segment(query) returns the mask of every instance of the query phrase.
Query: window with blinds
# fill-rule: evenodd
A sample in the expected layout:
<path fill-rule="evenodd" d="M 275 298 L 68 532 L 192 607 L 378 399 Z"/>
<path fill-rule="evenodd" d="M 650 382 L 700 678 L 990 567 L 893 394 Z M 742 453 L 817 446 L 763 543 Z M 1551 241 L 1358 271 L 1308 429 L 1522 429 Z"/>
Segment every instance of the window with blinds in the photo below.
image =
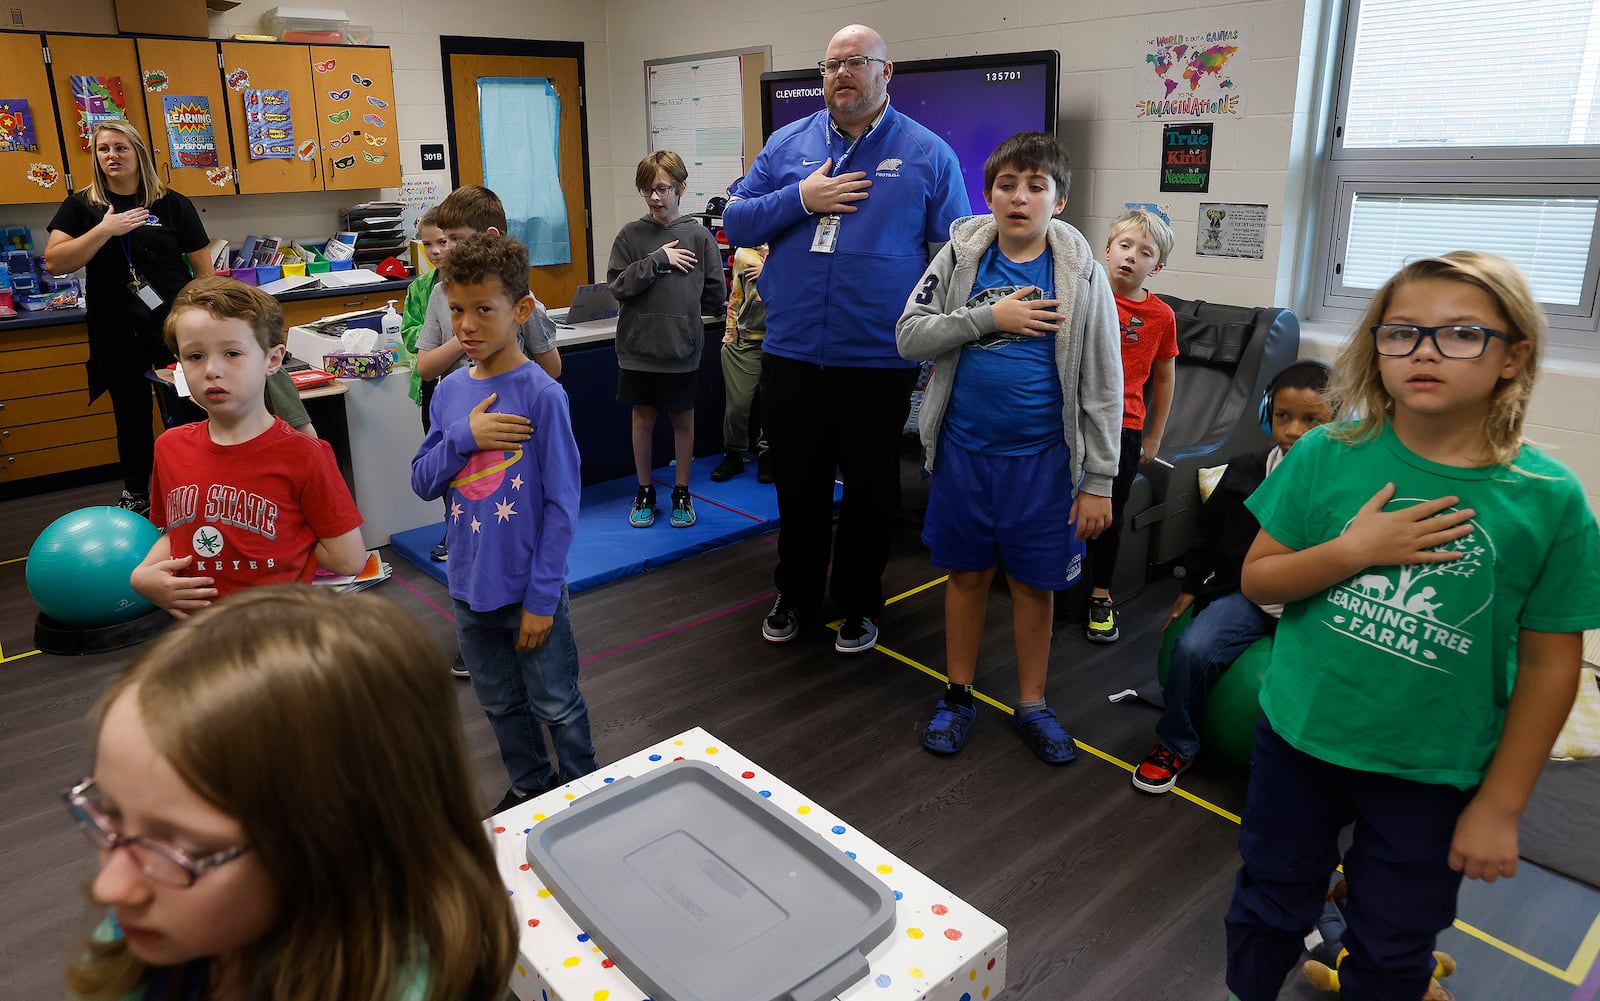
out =
<path fill-rule="evenodd" d="M 1349 0 L 1323 196 L 1323 306 L 1335 311 L 1362 309 L 1373 291 L 1409 260 L 1459 249 L 1487 250 L 1515 261 L 1526 271 L 1560 341 L 1599 351 L 1595 275 L 1600 265 L 1600 0 Z"/>

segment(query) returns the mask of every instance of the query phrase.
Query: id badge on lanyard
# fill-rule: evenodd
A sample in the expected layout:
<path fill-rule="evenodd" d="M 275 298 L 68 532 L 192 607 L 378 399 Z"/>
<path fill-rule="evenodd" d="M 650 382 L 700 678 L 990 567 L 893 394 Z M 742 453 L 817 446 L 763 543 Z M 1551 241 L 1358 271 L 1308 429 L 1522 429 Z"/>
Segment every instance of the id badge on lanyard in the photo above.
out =
<path fill-rule="evenodd" d="M 831 254 L 836 251 L 842 216 L 836 212 L 818 218 L 810 250 L 814 253 Z M 839 158 L 830 176 L 838 175 L 845 167 L 856 147 L 865 136 L 864 131 Z M 824 127 L 827 132 L 829 152 L 831 158 L 831 152 L 833 132 L 831 124 L 824 123 Z"/>
<path fill-rule="evenodd" d="M 131 278 L 126 288 L 152 313 L 165 303 L 157 291 L 139 275 L 133 264 L 131 254 L 131 240 L 125 235 L 120 239 Z"/>

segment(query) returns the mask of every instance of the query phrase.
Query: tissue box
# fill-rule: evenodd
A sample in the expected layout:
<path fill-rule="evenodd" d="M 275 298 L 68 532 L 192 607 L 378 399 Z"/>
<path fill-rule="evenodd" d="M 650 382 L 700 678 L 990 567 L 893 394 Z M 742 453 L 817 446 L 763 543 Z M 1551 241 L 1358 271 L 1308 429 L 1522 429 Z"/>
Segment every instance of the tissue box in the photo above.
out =
<path fill-rule="evenodd" d="M 362 354 L 327 354 L 323 356 L 323 368 L 339 378 L 352 379 L 377 379 L 388 375 L 393 368 L 394 358 L 392 354 L 385 352 Z"/>

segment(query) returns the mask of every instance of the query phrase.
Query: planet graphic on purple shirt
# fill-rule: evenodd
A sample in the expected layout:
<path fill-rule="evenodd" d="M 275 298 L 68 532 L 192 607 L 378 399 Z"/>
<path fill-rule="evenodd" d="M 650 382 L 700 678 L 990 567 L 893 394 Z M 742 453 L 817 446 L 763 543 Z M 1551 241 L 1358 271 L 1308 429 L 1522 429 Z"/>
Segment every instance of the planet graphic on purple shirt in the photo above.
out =
<path fill-rule="evenodd" d="M 500 486 L 504 478 L 504 471 L 517 462 L 522 457 L 522 451 L 518 449 L 511 452 L 488 450 L 475 452 L 449 485 L 470 500 L 479 500 L 486 498 Z"/>

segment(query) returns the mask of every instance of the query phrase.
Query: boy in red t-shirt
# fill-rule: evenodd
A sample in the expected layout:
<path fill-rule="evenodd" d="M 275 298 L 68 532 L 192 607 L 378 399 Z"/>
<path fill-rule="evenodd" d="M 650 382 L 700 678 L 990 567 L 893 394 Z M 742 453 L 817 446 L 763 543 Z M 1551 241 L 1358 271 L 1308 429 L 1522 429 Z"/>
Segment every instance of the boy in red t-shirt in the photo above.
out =
<path fill-rule="evenodd" d="M 347 576 L 360 571 L 367 557 L 359 532 L 361 518 L 327 443 L 296 432 L 266 409 L 264 389 L 267 378 L 279 369 L 286 349 L 282 309 L 273 297 L 228 277 L 212 276 L 193 280 L 176 296 L 165 324 L 165 342 L 177 356 L 194 400 L 208 413 L 208 420 L 168 430 L 157 439 L 151 483 L 151 519 L 164 533 L 129 579 L 135 591 L 179 619 L 245 587 L 276 583 L 309 583 L 319 566 Z"/>
<path fill-rule="evenodd" d="M 1157 456 L 1173 393 L 1177 347 L 1175 317 L 1170 307 L 1143 287 L 1143 282 L 1164 267 L 1175 240 L 1169 225 L 1161 216 L 1147 209 L 1131 209 L 1112 223 L 1104 257 L 1119 316 L 1124 384 L 1124 401 L 1119 468 L 1113 484 L 1112 505 L 1113 520 L 1109 528 L 1087 544 L 1092 589 L 1086 637 L 1101 644 L 1115 642 L 1119 637 L 1110 589 L 1116 567 L 1124 507 L 1140 464 Z M 1144 394 L 1146 379 L 1151 381 L 1150 407 L 1147 415 Z"/>

